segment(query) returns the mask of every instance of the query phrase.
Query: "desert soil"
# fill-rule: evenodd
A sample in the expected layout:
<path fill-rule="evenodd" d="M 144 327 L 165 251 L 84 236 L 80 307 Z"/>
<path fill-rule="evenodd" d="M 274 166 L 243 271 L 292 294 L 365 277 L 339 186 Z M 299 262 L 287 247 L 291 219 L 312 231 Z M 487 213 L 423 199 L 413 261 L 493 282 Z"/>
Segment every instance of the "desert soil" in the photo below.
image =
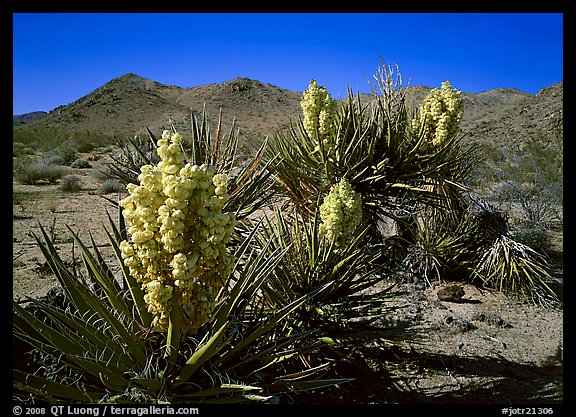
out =
<path fill-rule="evenodd" d="M 563 306 L 543 307 L 521 303 L 498 293 L 464 284 L 465 294 L 461 303 L 446 302 L 438 300 L 437 291 L 447 284 L 426 287 L 417 283 L 405 281 L 398 283 L 391 293 L 390 312 L 371 324 L 381 330 L 367 334 L 363 347 L 350 351 L 348 368 L 345 360 L 339 370 L 342 377 L 356 377 L 354 381 L 344 384 L 337 390 L 332 389 L 313 396 L 297 396 L 294 402 L 383 403 L 485 403 L 513 405 L 531 403 L 548 403 L 559 404 L 563 402 Z M 116 215 L 114 206 L 102 196 L 100 189 L 103 179 L 99 171 L 105 171 L 110 155 L 97 150 L 80 158 L 90 160 L 91 168 L 68 170 L 81 178 L 82 190 L 75 192 L 61 191 L 58 184 L 25 185 L 13 180 L 13 298 L 40 297 L 59 284 L 52 275 L 31 233 L 40 234 L 38 225 L 42 224 L 53 238 L 65 261 L 72 262 L 73 240 L 67 225 L 86 242 L 90 242 L 90 234 L 109 260 L 111 267 L 116 264 L 104 230 L 108 223 L 107 214 Z M 118 198 L 116 194 L 105 194 L 109 198 Z M 76 245 L 76 259 L 79 253 Z"/>

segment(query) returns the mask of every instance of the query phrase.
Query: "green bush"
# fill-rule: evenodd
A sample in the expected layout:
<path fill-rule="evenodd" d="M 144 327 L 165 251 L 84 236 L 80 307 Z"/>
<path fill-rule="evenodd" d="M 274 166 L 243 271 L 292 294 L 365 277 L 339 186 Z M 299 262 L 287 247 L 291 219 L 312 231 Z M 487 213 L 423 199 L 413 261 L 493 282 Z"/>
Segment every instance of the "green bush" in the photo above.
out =
<path fill-rule="evenodd" d="M 545 253 L 549 250 L 552 245 L 552 243 L 549 231 L 538 227 L 533 228 L 525 227 L 521 227 L 513 231 L 513 238 L 517 241 L 534 249 L 541 253 Z"/>

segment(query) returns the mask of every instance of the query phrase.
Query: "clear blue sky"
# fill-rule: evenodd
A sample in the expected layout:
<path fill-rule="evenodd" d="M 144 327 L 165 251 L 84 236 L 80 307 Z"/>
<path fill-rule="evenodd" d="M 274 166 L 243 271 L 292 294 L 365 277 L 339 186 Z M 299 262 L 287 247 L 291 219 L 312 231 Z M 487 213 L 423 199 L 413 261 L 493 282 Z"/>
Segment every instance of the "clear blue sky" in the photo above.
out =
<path fill-rule="evenodd" d="M 302 92 L 314 78 L 336 98 L 344 97 L 348 86 L 355 92 L 369 92 L 374 74 L 382 62 L 399 66 L 405 84 L 437 87 L 448 79 L 454 88 L 476 93 L 500 87 L 514 88 L 534 94 L 543 88 L 563 80 L 563 13 L 211 13 L 14 13 L 13 18 L 13 115 L 40 110 L 49 111 L 58 106 L 71 103 L 114 78 L 129 72 L 166 84 L 188 87 L 225 82 L 237 77 L 246 77 L 287 89 Z"/>

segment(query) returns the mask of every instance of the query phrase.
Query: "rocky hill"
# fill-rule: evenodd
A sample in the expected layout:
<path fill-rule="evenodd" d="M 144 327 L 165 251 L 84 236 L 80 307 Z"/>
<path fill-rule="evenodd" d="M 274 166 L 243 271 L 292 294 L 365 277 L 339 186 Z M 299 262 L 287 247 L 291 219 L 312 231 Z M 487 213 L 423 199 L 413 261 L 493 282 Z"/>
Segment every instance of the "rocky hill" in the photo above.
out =
<path fill-rule="evenodd" d="M 33 114 L 37 117 L 18 117 L 19 124 L 33 128 L 52 127 L 69 131 L 90 131 L 102 133 L 132 136 L 148 127 L 158 132 L 172 122 L 178 129 L 185 132 L 189 129 L 191 113 L 201 114 L 204 108 L 212 123 L 216 123 L 221 109 L 223 128 L 228 129 L 234 119 L 242 135 L 261 137 L 272 135 L 276 129 L 286 126 L 299 116 L 301 92 L 288 90 L 247 78 L 238 78 L 219 84 L 211 84 L 188 88 L 166 85 L 129 73 L 114 79 L 87 95 L 67 105 L 56 108 L 46 114 Z M 461 127 L 467 139 L 486 143 L 505 142 L 521 142 L 524 137 L 536 135 L 561 145 L 563 118 L 563 83 L 559 82 L 542 90 L 535 95 L 508 88 L 499 88 L 476 94 L 464 92 L 465 111 Z M 408 85 L 406 98 L 411 103 L 418 104 L 431 89 L 427 87 Z"/>
<path fill-rule="evenodd" d="M 301 93 L 281 89 L 272 85 L 245 78 L 237 78 L 221 84 L 212 84 L 189 88 L 165 85 L 130 73 L 114 79 L 87 95 L 70 104 L 56 108 L 41 118 L 31 121 L 29 126 L 34 128 L 53 127 L 71 131 L 95 131 L 108 134 L 131 135 L 143 131 L 146 126 L 153 130 L 160 130 L 172 123 L 178 128 L 189 129 L 191 114 L 200 114 L 205 110 L 211 121 L 215 124 L 221 109 L 224 128 L 229 128 L 234 118 L 237 127 L 245 135 L 265 136 L 270 134 L 274 127 L 285 126 L 298 111 Z"/>
<path fill-rule="evenodd" d="M 475 95 L 466 94 L 471 103 L 466 103 L 465 112 L 461 126 L 464 133 L 470 139 L 487 144 L 504 143 L 520 146 L 526 138 L 541 138 L 543 142 L 556 146 L 562 146 L 563 124 L 563 81 L 543 89 L 536 95 L 528 94 L 509 89 L 497 89 Z"/>
<path fill-rule="evenodd" d="M 43 116 L 47 114 L 46 112 L 42 111 L 34 111 L 36 112 L 31 112 L 23 114 L 15 115 L 13 115 L 13 124 L 17 125 L 18 124 L 25 123 L 35 119 Z"/>

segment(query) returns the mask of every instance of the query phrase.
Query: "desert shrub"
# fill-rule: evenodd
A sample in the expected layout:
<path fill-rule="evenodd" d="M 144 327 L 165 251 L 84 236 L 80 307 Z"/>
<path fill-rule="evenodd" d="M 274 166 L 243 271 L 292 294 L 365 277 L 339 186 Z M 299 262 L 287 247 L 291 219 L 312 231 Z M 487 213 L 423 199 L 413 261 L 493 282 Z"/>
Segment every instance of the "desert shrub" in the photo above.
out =
<path fill-rule="evenodd" d="M 62 165 L 69 165 L 78 158 L 77 156 L 74 144 L 70 141 L 66 141 L 55 148 L 52 152 L 52 154 L 62 159 Z"/>
<path fill-rule="evenodd" d="M 64 168 L 44 160 L 42 160 L 23 167 L 16 173 L 16 179 L 23 184 L 35 185 L 43 183 L 56 183 L 65 173 Z"/>
<path fill-rule="evenodd" d="M 544 253 L 548 252 L 552 244 L 550 235 L 549 230 L 538 227 L 533 228 L 525 227 L 520 227 L 513 231 L 512 235 L 513 239 L 523 244 L 528 246 L 541 253 Z"/>
<path fill-rule="evenodd" d="M 104 145 L 101 149 L 101 151 L 105 153 L 109 153 L 113 152 L 114 148 L 113 146 L 109 145 L 105 146 Z"/>
<path fill-rule="evenodd" d="M 63 157 L 52 153 L 48 153 L 48 154 L 44 156 L 44 159 L 45 163 L 56 165 L 65 165 L 65 161 Z"/>
<path fill-rule="evenodd" d="M 13 156 L 17 156 L 28 155 L 34 154 L 34 149 L 28 145 L 24 143 L 20 142 L 13 142 Z"/>
<path fill-rule="evenodd" d="M 95 132 L 82 132 L 66 131 L 60 128 L 53 128 L 47 127 L 41 128 L 26 126 L 15 126 L 13 129 L 13 142 L 20 142 L 25 144 L 36 150 L 45 151 L 53 150 L 64 144 L 78 152 L 89 152 L 95 148 L 109 145 L 115 142 L 113 137 L 106 134 Z"/>
<path fill-rule="evenodd" d="M 514 146 L 506 143 L 484 147 L 485 163 L 477 166 L 475 184 L 486 184 L 490 197 L 499 204 L 514 209 L 519 209 L 520 216 L 516 216 L 516 221 L 531 229 L 541 228 L 545 229 L 562 222 L 563 188 L 563 148 L 561 136 L 552 137 L 541 134 L 523 138 L 521 146 Z"/>
<path fill-rule="evenodd" d="M 94 150 L 96 146 L 96 145 L 85 138 L 81 138 L 83 139 L 76 139 L 75 144 L 75 148 L 77 152 L 84 153 L 90 152 Z"/>
<path fill-rule="evenodd" d="M 72 174 L 68 174 L 61 178 L 60 189 L 65 192 L 76 192 L 82 190 L 82 185 L 80 177 L 76 175 Z"/>
<path fill-rule="evenodd" d="M 77 141 L 76 144 L 76 152 L 85 153 L 93 151 L 96 147 L 93 143 L 84 140 L 82 141 Z"/>
<path fill-rule="evenodd" d="M 115 193 L 124 192 L 126 189 L 124 185 L 119 180 L 114 178 L 110 178 L 110 179 L 105 180 L 101 185 L 99 189 L 101 193 L 107 194 L 110 193 Z"/>
<path fill-rule="evenodd" d="M 31 147 L 36 150 L 45 151 L 56 147 L 65 140 L 65 136 L 62 131 L 53 128 L 35 129 L 24 127 L 13 127 L 13 142 L 21 142 Z"/>
<path fill-rule="evenodd" d="M 91 166 L 91 165 L 87 160 L 78 158 L 80 159 L 77 159 L 75 160 L 69 165 L 73 168 L 78 168 L 83 169 L 92 167 Z"/>

